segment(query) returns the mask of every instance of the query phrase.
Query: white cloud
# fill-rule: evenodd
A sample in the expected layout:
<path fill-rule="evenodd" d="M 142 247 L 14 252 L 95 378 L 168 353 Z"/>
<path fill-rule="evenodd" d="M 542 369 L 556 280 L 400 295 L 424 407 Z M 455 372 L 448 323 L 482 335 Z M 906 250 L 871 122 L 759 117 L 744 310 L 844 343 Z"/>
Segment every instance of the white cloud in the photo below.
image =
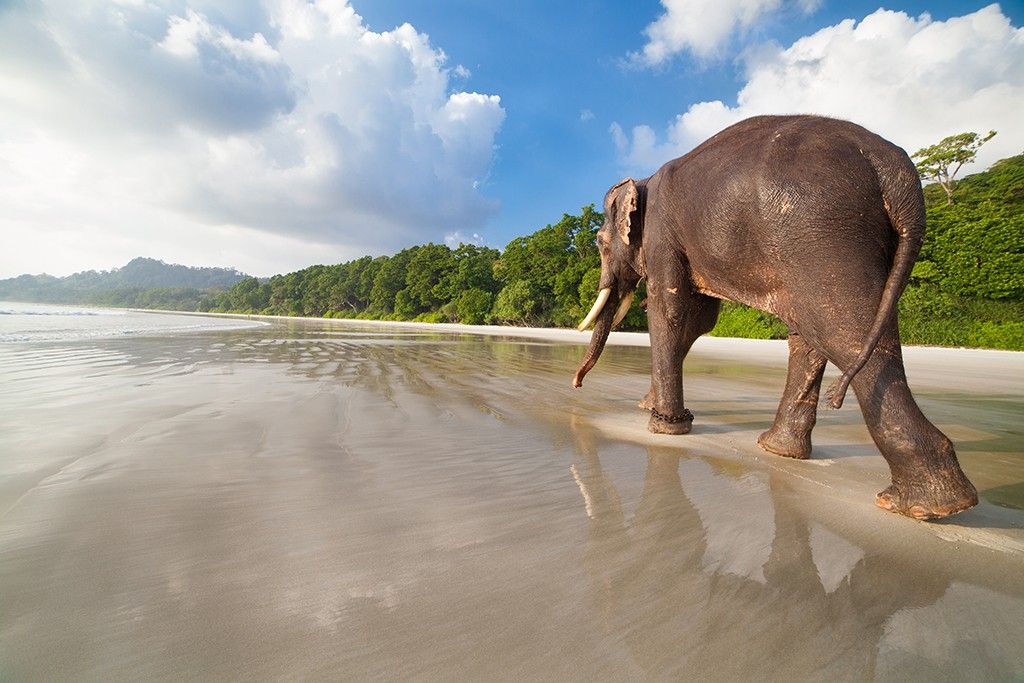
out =
<path fill-rule="evenodd" d="M 1024 103 L 1024 29 L 1014 27 L 996 4 L 968 15 L 938 22 L 925 15 L 914 19 L 901 12 L 878 10 L 858 23 L 849 19 L 798 40 L 791 47 L 765 46 L 748 54 L 745 85 L 738 94 L 735 107 L 719 101 L 699 102 L 676 117 L 660 138 L 649 125 L 636 126 L 628 135 L 617 123 L 611 133 L 624 165 L 633 172 L 650 172 L 669 159 L 679 156 L 730 124 L 757 114 L 813 113 L 853 120 L 912 152 L 955 132 L 999 130 L 999 134 L 979 151 L 978 168 L 1024 150 L 1024 129 L 1020 124 Z"/>
<path fill-rule="evenodd" d="M 799 11 L 808 14 L 816 10 L 822 0 L 796 0 L 791 2 L 782 0 L 660 0 L 666 11 L 644 30 L 648 40 L 640 52 L 630 53 L 630 61 L 636 64 L 655 66 L 686 50 L 699 58 L 715 57 L 723 45 L 737 32 L 748 30 L 763 18 L 777 12 L 785 6 L 795 6 Z"/>
<path fill-rule="evenodd" d="M 810 14 L 816 11 L 822 4 L 824 0 L 796 0 L 797 7 L 805 14 Z"/>
<path fill-rule="evenodd" d="M 227 235 L 248 235 L 222 263 L 264 273 L 297 265 L 284 255 L 305 253 L 306 262 L 378 253 L 454 231 L 477 230 L 498 206 L 479 191 L 493 162 L 495 138 L 506 117 L 499 96 L 454 90 L 451 78 L 469 78 L 468 69 L 447 67 L 447 55 L 408 23 L 381 34 L 369 30 L 345 0 L 269 0 L 265 3 L 183 1 L 108 3 L 97 0 L 70 4 L 55 1 L 0 7 L 0 205 L 0 239 L 9 247 L 0 258 L 0 274 L 17 274 L 46 263 L 70 265 L 42 267 L 52 271 L 124 263 L 148 243 L 165 250 L 151 256 L 208 264 L 206 241 L 226 245 Z M 81 232 L 77 254 L 45 254 L 48 234 Z M 277 245 L 283 264 L 276 267 L 264 240 Z"/>
<path fill-rule="evenodd" d="M 456 231 L 445 235 L 444 240 L 447 246 L 454 249 L 463 244 L 469 244 L 479 246 L 483 246 L 485 242 L 484 238 L 479 233 L 474 233 L 467 235 L 459 231 Z"/>
<path fill-rule="evenodd" d="M 270 46 L 262 34 L 256 32 L 250 40 L 241 40 L 236 38 L 223 28 L 212 26 L 204 16 L 188 8 L 184 17 L 174 16 L 170 18 L 166 36 L 157 46 L 182 59 L 195 59 L 200 57 L 200 49 L 206 46 L 212 46 L 225 51 L 240 61 L 250 60 L 256 62 L 280 63 L 280 54 Z"/>
<path fill-rule="evenodd" d="M 579 118 L 581 122 L 587 122 L 593 120 L 595 117 L 594 113 L 589 109 L 582 109 L 579 114 Z"/>

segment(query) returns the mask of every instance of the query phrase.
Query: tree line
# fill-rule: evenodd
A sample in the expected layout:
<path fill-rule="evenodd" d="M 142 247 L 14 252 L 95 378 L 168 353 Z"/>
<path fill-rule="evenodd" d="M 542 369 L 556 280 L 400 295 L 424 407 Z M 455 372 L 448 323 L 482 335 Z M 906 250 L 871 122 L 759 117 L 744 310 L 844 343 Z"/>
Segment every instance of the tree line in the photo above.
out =
<path fill-rule="evenodd" d="M 594 238 L 605 217 L 589 205 L 577 215 L 564 214 L 561 220 L 527 236 L 514 238 L 503 250 L 463 243 L 456 248 L 434 243 L 409 247 L 391 256 L 364 257 L 336 265 L 317 265 L 263 281 L 249 277 L 221 294 L 203 301 L 198 310 L 315 317 L 550 326 L 574 326 L 592 305 L 600 275 L 600 259 Z M 627 328 L 640 329 L 645 323 L 639 307 L 624 321 Z"/>

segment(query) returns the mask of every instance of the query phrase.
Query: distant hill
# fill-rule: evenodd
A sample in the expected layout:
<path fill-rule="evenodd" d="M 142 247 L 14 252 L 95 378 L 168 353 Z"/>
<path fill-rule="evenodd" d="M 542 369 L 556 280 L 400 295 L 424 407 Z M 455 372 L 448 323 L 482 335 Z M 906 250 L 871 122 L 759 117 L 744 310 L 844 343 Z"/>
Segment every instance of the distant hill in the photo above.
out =
<path fill-rule="evenodd" d="M 249 276 L 234 269 L 207 267 L 192 267 L 176 264 L 169 264 L 155 259 L 140 257 L 134 259 L 122 267 L 107 271 L 84 271 L 61 278 L 48 275 L 24 275 L 0 281 L 0 300 L 16 300 L 34 302 L 65 303 L 81 303 L 94 302 L 106 298 L 105 294 L 123 290 L 180 289 L 203 290 L 212 288 L 227 289 Z"/>

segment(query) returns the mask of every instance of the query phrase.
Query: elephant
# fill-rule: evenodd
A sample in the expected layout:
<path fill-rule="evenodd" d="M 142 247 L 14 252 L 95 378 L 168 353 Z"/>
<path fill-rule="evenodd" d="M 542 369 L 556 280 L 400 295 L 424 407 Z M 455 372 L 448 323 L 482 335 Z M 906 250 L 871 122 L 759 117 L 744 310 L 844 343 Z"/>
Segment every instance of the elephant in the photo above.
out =
<path fill-rule="evenodd" d="M 756 116 L 726 128 L 683 156 L 668 162 L 647 179 L 624 179 L 609 190 L 604 199 L 605 220 L 596 237 L 602 263 L 598 298 L 579 329 L 595 324 L 591 341 L 572 383 L 577 389 L 599 358 L 611 330 L 624 318 L 639 282 L 645 279 L 652 364 L 651 389 L 640 405 L 650 410 L 649 431 L 664 434 L 688 434 L 694 418 L 683 402 L 682 362 L 695 340 L 714 327 L 722 300 L 731 300 L 774 314 L 788 326 L 789 365 L 785 389 L 773 424 L 757 441 L 768 452 L 799 459 L 809 458 L 821 382 L 827 361 L 843 372 L 825 395 L 831 408 L 840 408 L 848 386 L 852 384 L 871 436 L 889 465 L 892 483 L 875 497 L 878 507 L 919 519 L 934 519 L 958 513 L 977 504 L 977 491 L 960 468 L 952 442 L 924 416 L 908 388 L 902 357 L 896 308 L 924 239 L 925 203 L 916 167 L 903 149 L 854 123 L 816 115 Z"/>

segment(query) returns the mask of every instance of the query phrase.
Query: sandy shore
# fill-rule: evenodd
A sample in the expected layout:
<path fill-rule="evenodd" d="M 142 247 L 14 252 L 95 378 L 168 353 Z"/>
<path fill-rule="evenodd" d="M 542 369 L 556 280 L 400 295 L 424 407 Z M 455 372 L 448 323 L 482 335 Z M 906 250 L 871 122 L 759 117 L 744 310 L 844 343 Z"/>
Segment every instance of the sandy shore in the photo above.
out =
<path fill-rule="evenodd" d="M 687 362 L 687 398 L 697 418 L 694 433 L 681 437 L 650 436 L 635 402 L 648 387 L 646 335 L 618 334 L 580 392 L 569 381 L 589 335 L 569 331 L 280 319 L 259 329 L 0 346 L 0 679 L 176 678 L 411 678 L 588 680 L 614 678 L 854 678 L 1007 679 L 1024 674 L 1024 536 L 1023 353 L 908 348 L 909 380 L 925 411 L 955 441 L 964 467 L 983 495 L 980 507 L 943 523 L 926 524 L 882 512 L 872 502 L 888 476 L 852 400 L 841 411 L 821 412 L 812 461 L 793 462 L 761 452 L 753 440 L 772 420 L 785 375 L 785 343 L 703 338 Z"/>

